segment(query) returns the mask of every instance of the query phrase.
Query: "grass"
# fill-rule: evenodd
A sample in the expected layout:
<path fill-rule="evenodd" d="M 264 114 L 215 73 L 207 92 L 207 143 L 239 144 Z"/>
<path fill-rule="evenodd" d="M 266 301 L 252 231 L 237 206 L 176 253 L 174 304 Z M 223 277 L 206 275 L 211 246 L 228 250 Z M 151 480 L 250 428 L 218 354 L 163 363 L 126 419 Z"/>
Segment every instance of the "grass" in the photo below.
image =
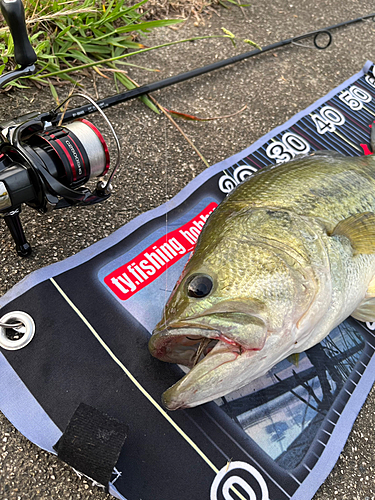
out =
<path fill-rule="evenodd" d="M 130 89 L 134 86 L 125 74 L 124 66 L 134 66 L 129 62 L 122 60 L 122 56 L 129 55 L 129 51 L 136 51 L 146 47 L 137 41 L 140 34 L 146 34 L 155 28 L 172 25 L 182 21 L 177 19 L 144 20 L 146 13 L 139 10 L 147 0 L 132 5 L 126 0 L 112 0 L 108 3 L 100 3 L 96 0 L 69 1 L 27 0 L 24 2 L 26 22 L 31 42 L 38 57 L 37 64 L 37 74 L 29 79 L 38 85 L 49 86 L 54 96 L 57 97 L 56 86 L 66 83 L 79 84 L 79 77 L 85 74 L 86 67 L 92 67 L 99 75 L 104 76 L 103 69 L 110 69 L 116 82 Z M 0 74 L 14 67 L 14 46 L 11 34 L 3 22 L 0 32 L 0 56 L 4 63 L 0 67 Z M 25 87 L 25 80 L 17 80 L 9 85 Z M 153 71 L 149 67 L 143 69 Z"/>
<path fill-rule="evenodd" d="M 132 4 L 132 0 L 109 0 L 109 4 L 99 0 L 75 0 L 61 1 L 39 0 L 24 0 L 26 22 L 30 40 L 37 55 L 37 74 L 28 78 L 38 86 L 48 86 L 57 102 L 58 98 L 56 87 L 66 84 L 80 85 L 81 76 L 89 76 L 91 70 L 103 77 L 113 76 L 118 92 L 121 85 L 130 90 L 136 86 L 126 74 L 126 67 L 137 66 L 129 61 L 129 56 L 188 41 L 206 38 L 229 38 L 235 45 L 235 36 L 227 30 L 223 29 L 225 35 L 195 37 L 152 47 L 147 47 L 138 41 L 140 35 L 146 35 L 156 28 L 182 23 L 183 19 L 153 19 L 145 9 L 147 0 Z M 6 25 L 0 22 L 0 58 L 4 61 L 0 68 L 0 74 L 15 67 L 13 56 L 14 48 L 12 37 Z M 21 79 L 10 82 L 9 86 L 25 87 L 27 80 Z M 151 109 L 158 112 L 157 108 L 147 96 L 140 97 Z M 211 2 L 220 0 L 189 0 L 192 5 L 199 1 L 202 8 Z M 159 71 L 156 69 L 141 67 L 148 71 Z M 238 0 L 226 0 L 235 4 Z M 170 0 L 170 6 L 176 5 Z M 179 2 L 188 0 L 172 0 Z M 167 0 L 154 0 L 158 2 Z"/>

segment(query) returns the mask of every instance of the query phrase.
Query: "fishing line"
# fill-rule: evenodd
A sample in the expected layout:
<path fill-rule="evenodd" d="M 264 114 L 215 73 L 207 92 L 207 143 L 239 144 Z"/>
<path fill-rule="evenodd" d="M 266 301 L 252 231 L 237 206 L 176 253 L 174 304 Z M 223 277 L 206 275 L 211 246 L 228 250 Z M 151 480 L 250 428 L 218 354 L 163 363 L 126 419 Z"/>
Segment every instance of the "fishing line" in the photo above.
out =
<path fill-rule="evenodd" d="M 168 154 L 167 145 L 168 141 L 167 128 L 167 123 L 166 116 L 164 116 L 164 134 L 165 144 L 164 146 L 165 150 L 164 154 L 165 170 L 165 177 L 166 203 L 168 200 L 168 174 L 169 176 L 168 167 Z M 168 261 L 166 264 L 166 274 L 165 296 L 164 305 L 167 301 L 168 279 Z M 168 211 L 166 211 L 165 216 L 165 243 L 167 243 L 168 225 Z M 165 314 L 165 309 L 163 309 L 163 317 Z M 165 325 L 166 323 L 166 317 L 164 317 Z"/>
<path fill-rule="evenodd" d="M 332 35 L 329 31 L 360 22 L 370 20 L 374 21 L 375 17 L 375 13 L 368 15 L 364 16 L 310 32 L 274 43 L 261 49 L 257 49 L 246 52 L 184 73 L 126 91 L 97 101 L 97 105 L 103 109 L 141 96 L 190 79 L 236 63 L 243 60 L 289 45 L 296 44 L 303 39 L 313 38 L 314 47 L 319 50 L 324 50 L 330 46 L 332 41 Z M 95 107 L 91 105 L 85 105 L 67 111 L 63 120 L 63 122 L 87 115 L 96 111 Z M 321 40 L 322 35 L 328 36 L 324 44 Z"/>

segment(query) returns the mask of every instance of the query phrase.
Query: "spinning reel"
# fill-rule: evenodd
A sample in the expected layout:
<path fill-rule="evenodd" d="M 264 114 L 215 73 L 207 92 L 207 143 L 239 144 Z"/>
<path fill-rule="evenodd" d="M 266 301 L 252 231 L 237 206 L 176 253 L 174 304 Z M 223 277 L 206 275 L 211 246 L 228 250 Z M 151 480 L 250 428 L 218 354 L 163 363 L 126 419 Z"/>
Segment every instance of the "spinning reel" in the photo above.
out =
<path fill-rule="evenodd" d="M 120 162 L 120 144 L 111 124 L 99 106 L 90 97 L 76 92 L 54 110 L 46 113 L 31 113 L 0 124 L 0 217 L 4 219 L 15 242 L 18 255 L 25 257 L 31 253 L 31 248 L 25 237 L 19 216 L 22 204 L 26 204 L 42 213 L 74 205 L 89 205 L 106 200 L 111 195 L 111 182 Z M 32 74 L 36 71 L 35 64 L 37 58 L 27 36 L 22 0 L 0 0 L 1 11 L 9 26 L 14 42 L 16 61 L 21 67 L 0 77 L 0 88 L 14 79 Z M 100 179 L 95 189 L 91 191 L 84 185 L 93 177 L 102 178 L 110 169 L 110 160 L 107 145 L 98 129 L 89 120 L 83 119 L 62 125 L 61 115 L 57 111 L 73 96 L 84 97 L 103 115 L 115 139 L 117 148 L 117 161 L 107 181 Z"/>

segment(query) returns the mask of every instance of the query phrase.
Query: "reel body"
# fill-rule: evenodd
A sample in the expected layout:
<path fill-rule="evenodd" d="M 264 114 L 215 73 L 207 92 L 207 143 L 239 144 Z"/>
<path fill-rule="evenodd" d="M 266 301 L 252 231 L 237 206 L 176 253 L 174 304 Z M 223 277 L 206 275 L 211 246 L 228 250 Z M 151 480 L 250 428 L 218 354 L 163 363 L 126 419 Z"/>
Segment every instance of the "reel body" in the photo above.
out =
<path fill-rule="evenodd" d="M 19 118 L 15 121 L 0 124 L 0 215 L 5 221 L 15 241 L 17 253 L 22 257 L 31 254 L 31 248 L 26 240 L 19 217 L 22 203 L 26 204 L 42 213 L 55 209 L 76 205 L 88 205 L 100 202 L 108 198 L 110 194 L 110 185 L 99 182 L 96 188 L 93 192 L 84 186 L 91 178 L 104 176 L 109 171 L 110 161 L 107 145 L 98 129 L 90 122 L 84 119 L 60 126 L 55 124 L 50 112 L 41 115 L 31 114 Z"/>
<path fill-rule="evenodd" d="M 19 216 L 23 202 L 42 213 L 54 209 L 68 207 L 72 205 L 89 205 L 103 201 L 109 197 L 111 192 L 111 181 L 120 163 L 120 145 L 116 134 L 111 124 L 97 103 L 84 94 L 76 93 L 69 97 L 54 111 L 43 113 L 31 113 L 0 124 L 0 218 L 4 219 L 15 241 L 17 253 L 22 257 L 31 254 L 31 248 L 26 240 Z M 12 71 L 0 75 L 0 89 L 7 83 L 18 78 L 32 75 L 36 70 L 37 56 L 28 39 L 22 0 L 0 0 L 0 9 L 9 26 L 13 38 L 15 59 L 19 67 Z M 115 139 L 117 150 L 117 161 L 107 181 L 100 180 L 93 192 L 84 185 L 94 177 L 102 177 L 108 172 L 110 160 L 107 146 L 99 130 L 90 122 L 84 119 L 61 125 L 59 120 L 68 122 L 56 112 L 75 95 L 87 99 L 95 110 L 102 114 Z"/>

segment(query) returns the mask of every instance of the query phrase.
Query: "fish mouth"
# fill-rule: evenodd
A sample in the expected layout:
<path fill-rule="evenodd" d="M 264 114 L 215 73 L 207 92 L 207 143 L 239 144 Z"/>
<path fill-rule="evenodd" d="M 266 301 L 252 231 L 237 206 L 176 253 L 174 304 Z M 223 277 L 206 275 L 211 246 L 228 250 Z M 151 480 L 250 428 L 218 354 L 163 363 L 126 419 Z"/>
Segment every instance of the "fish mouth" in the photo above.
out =
<path fill-rule="evenodd" d="M 227 346 L 233 347 L 241 351 L 242 347 L 237 343 L 225 337 L 219 330 L 196 324 L 185 325 L 184 323 L 178 323 L 161 330 L 155 329 L 149 342 L 149 349 L 151 354 L 160 360 L 167 362 L 180 364 L 192 368 L 213 350 L 217 344 L 221 342 Z"/>
<path fill-rule="evenodd" d="M 234 361 L 244 353 L 245 349 L 237 343 L 225 337 L 220 331 L 199 325 L 189 325 L 177 324 L 162 330 L 155 330 L 149 342 L 149 350 L 153 356 L 163 361 L 185 365 L 191 369 L 184 377 L 165 392 L 162 397 L 163 405 L 169 410 L 173 410 L 191 407 L 201 404 L 219 396 L 213 395 L 212 387 L 219 386 L 225 377 L 226 365 Z"/>

